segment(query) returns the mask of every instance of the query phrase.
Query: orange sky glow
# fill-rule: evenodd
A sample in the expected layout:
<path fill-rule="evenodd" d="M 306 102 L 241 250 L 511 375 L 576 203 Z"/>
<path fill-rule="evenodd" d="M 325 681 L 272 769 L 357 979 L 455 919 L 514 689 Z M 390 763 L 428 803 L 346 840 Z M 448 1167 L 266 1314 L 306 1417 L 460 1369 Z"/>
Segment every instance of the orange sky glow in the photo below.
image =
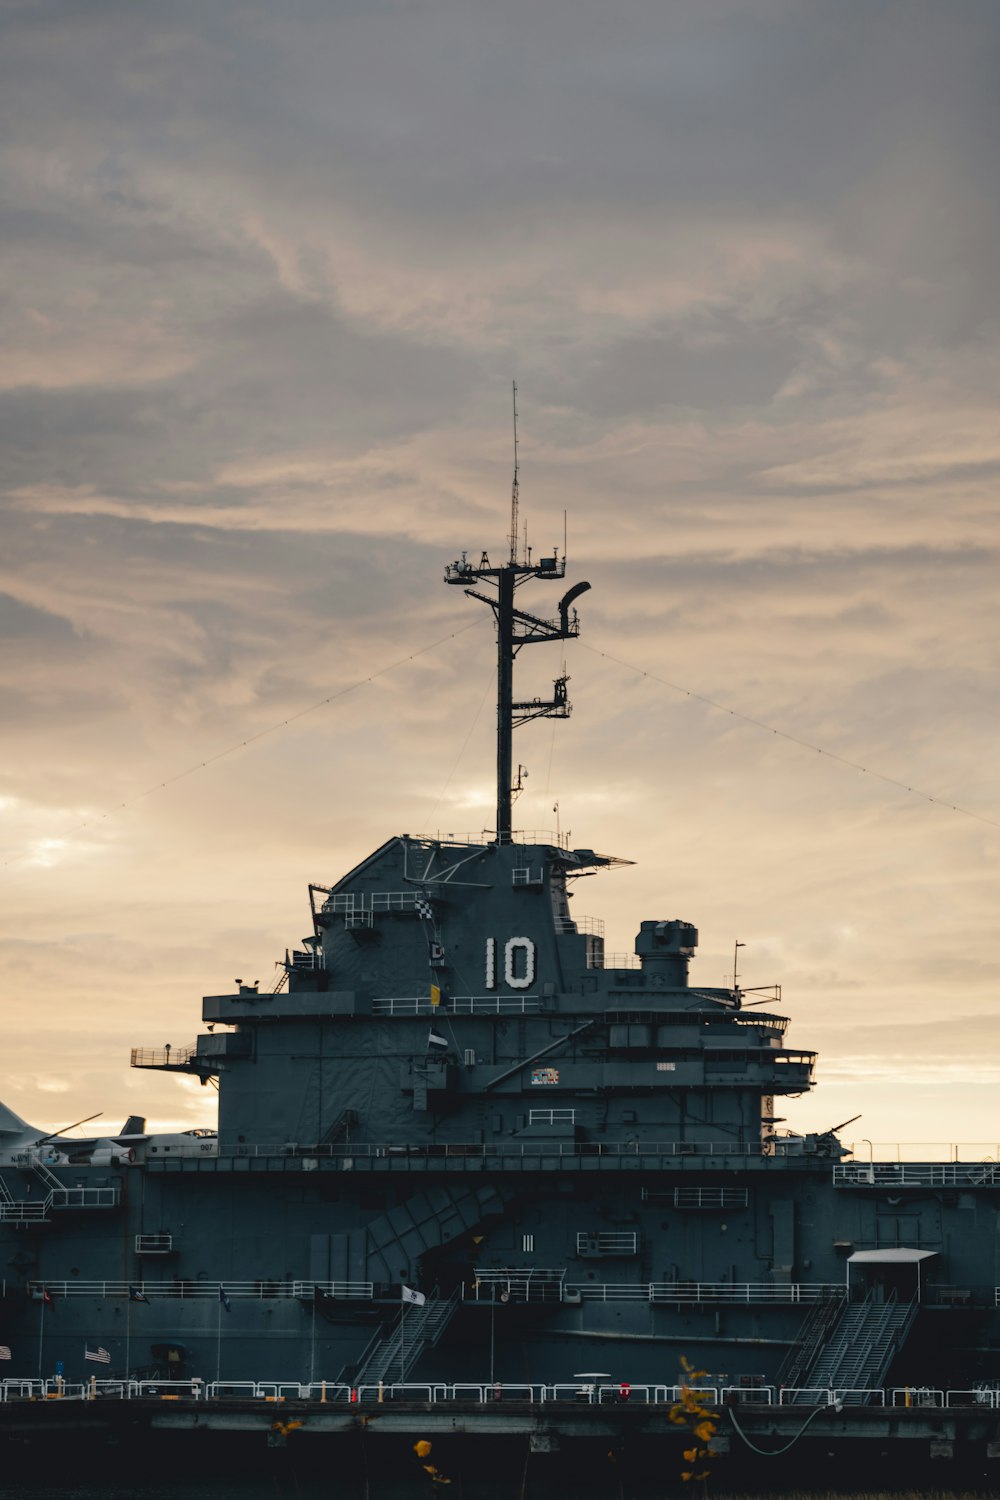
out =
<path fill-rule="evenodd" d="M 129 1066 L 129 1048 L 193 1041 L 203 995 L 279 977 L 275 962 L 309 930 L 307 882 L 331 883 L 393 833 L 476 833 L 492 823 L 494 644 L 488 614 L 441 581 L 459 552 L 503 554 L 511 481 L 510 386 L 519 382 L 522 517 L 539 552 L 569 538 L 569 579 L 589 579 L 580 639 L 566 646 L 573 719 L 520 730 L 514 752 L 530 772 L 514 821 L 636 862 L 581 884 L 573 905 L 606 920 L 608 951 L 630 952 L 641 919 L 684 917 L 700 929 L 693 982 L 727 983 L 737 939 L 744 985 L 780 984 L 791 1044 L 820 1051 L 817 1089 L 785 1109 L 787 1126 L 820 1129 L 861 1114 L 844 1139 L 870 1144 L 967 1142 L 1000 1157 L 997 933 L 1000 472 L 995 84 L 1000 18 L 989 3 L 830 6 L 806 0 L 626 0 L 621 6 L 351 5 L 177 4 L 162 12 L 97 0 L 87 5 L 11 6 L 3 19 L 0 571 L 2 1100 L 49 1130 L 99 1111 L 108 1130 L 139 1113 L 161 1128 L 214 1123 L 214 1091 Z M 559 667 L 527 660 L 518 691 L 543 692 Z"/>

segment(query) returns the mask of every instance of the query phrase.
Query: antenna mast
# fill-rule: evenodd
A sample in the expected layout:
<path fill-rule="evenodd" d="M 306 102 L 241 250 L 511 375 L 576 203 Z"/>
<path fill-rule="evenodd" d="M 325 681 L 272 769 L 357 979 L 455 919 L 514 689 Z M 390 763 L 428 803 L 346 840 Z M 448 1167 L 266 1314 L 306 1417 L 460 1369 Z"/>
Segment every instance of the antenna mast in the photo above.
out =
<path fill-rule="evenodd" d="M 511 499 L 510 552 L 510 564 L 517 564 L 518 544 L 519 477 L 519 464 L 517 418 L 517 389 L 516 382 L 512 382 L 513 400 L 513 424 L 514 464 Z"/>
<path fill-rule="evenodd" d="M 517 791 L 512 784 L 512 729 L 538 717 L 567 718 L 570 712 L 565 671 L 555 682 L 552 698 L 514 702 L 513 673 L 515 657 L 523 645 L 566 640 L 579 635 L 579 623 L 573 602 L 591 586 L 586 582 L 577 583 L 559 600 L 557 620 L 546 620 L 515 608 L 515 590 L 530 579 L 562 579 L 565 575 L 565 553 L 560 557 L 558 549 L 532 563 L 525 547 L 525 561 L 518 561 L 519 456 L 517 426 L 517 386 L 513 383 L 514 458 L 508 562 L 493 568 L 484 551 L 477 566 L 469 561 L 467 552 L 445 569 L 445 583 L 465 586 L 466 594 L 490 606 L 497 620 L 497 787 L 496 842 L 510 843 L 512 832 L 512 804 Z M 486 595 L 467 585 L 483 582 L 497 591 Z"/>

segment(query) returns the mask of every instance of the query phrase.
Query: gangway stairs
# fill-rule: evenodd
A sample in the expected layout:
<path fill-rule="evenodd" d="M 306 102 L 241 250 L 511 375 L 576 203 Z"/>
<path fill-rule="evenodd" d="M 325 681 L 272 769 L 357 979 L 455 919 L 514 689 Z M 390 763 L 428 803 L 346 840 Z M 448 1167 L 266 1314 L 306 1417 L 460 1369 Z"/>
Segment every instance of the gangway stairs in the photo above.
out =
<path fill-rule="evenodd" d="M 841 1291 L 839 1296 L 830 1295 L 822 1298 L 811 1307 L 796 1337 L 795 1341 L 778 1370 L 777 1379 L 783 1387 L 796 1388 L 807 1384 L 806 1375 L 820 1348 L 825 1345 L 831 1331 L 843 1313 L 845 1302 L 845 1292 Z"/>
<path fill-rule="evenodd" d="M 453 1317 L 458 1304 L 461 1287 L 457 1288 L 448 1299 L 442 1299 L 436 1288 L 421 1306 L 404 1304 L 387 1334 L 369 1347 L 356 1370 L 353 1385 L 402 1382 L 406 1380 L 427 1348 L 435 1346 Z"/>
<path fill-rule="evenodd" d="M 917 1300 L 900 1304 L 894 1291 L 886 1301 L 876 1301 L 872 1291 L 863 1303 L 847 1305 L 800 1380 L 803 1390 L 793 1398 L 796 1404 L 814 1404 L 817 1390 L 836 1390 L 844 1393 L 838 1398 L 848 1405 L 867 1405 L 871 1391 L 881 1386 L 892 1362 L 908 1335 L 916 1316 Z"/>

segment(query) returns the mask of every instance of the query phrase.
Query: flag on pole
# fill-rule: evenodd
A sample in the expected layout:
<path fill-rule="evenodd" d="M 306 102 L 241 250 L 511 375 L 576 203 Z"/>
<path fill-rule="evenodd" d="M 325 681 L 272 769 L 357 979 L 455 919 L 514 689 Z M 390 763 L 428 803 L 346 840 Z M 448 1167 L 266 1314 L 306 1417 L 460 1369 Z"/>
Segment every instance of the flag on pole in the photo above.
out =
<path fill-rule="evenodd" d="M 440 1007 L 442 995 L 440 987 L 436 985 L 432 984 L 430 988 L 430 1003 L 432 1008 L 436 1008 Z"/>
<path fill-rule="evenodd" d="M 428 1048 L 434 1047 L 447 1049 L 449 1045 L 447 1039 L 432 1029 L 429 1033 L 428 1042 Z"/>
<path fill-rule="evenodd" d="M 402 1302 L 420 1306 L 425 1305 L 426 1299 L 424 1294 L 405 1285 L 401 1286 Z"/>
<path fill-rule="evenodd" d="M 96 1350 L 92 1350 L 85 1344 L 84 1360 L 105 1364 L 109 1364 L 111 1360 L 111 1355 L 103 1346 L 99 1346 Z"/>
<path fill-rule="evenodd" d="M 130 1285 L 128 1291 L 129 1301 L 144 1304 L 148 1304 L 149 1300 L 142 1290 Z"/>
<path fill-rule="evenodd" d="M 43 1303 L 47 1306 L 53 1306 L 53 1298 L 47 1287 L 42 1286 L 41 1298 Z"/>
<path fill-rule="evenodd" d="M 220 1283 L 219 1290 L 219 1301 L 227 1313 L 231 1312 L 231 1305 L 230 1301 L 223 1287 Z"/>
<path fill-rule="evenodd" d="M 0 1360 L 11 1361 L 12 1355 L 9 1346 L 4 1345 L 0 1345 Z"/>
<path fill-rule="evenodd" d="M 432 920 L 434 913 L 432 904 L 428 900 L 421 898 L 417 898 L 415 902 L 415 909 L 418 915 L 425 920 Z"/>

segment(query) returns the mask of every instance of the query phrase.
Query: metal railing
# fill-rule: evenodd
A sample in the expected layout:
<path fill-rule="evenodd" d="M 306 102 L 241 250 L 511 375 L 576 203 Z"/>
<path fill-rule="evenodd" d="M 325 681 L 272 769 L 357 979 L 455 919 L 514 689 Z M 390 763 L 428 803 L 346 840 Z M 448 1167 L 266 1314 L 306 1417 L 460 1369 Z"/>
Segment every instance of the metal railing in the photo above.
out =
<path fill-rule="evenodd" d="M 566 850 L 570 848 L 571 833 L 548 831 L 515 830 L 504 835 L 504 844 L 518 844 L 551 846 Z M 416 836 L 415 841 L 429 844 L 442 843 L 450 845 L 483 846 L 498 842 L 496 832 L 492 830 L 480 830 L 475 832 L 465 833 L 448 833 L 434 836 L 428 835 Z"/>
<path fill-rule="evenodd" d="M 585 916 L 570 917 L 571 926 L 570 930 L 575 929 L 577 934 L 595 936 L 603 939 L 605 935 L 605 924 L 604 919 Z"/>
<path fill-rule="evenodd" d="M 47 1223 L 52 1210 L 110 1208 L 117 1206 L 120 1200 L 120 1188 L 115 1185 L 102 1187 L 50 1187 L 43 1198 L 27 1200 L 6 1199 L 0 1202 L 0 1222 L 21 1223 Z"/>
<path fill-rule="evenodd" d="M 136 1234 L 134 1238 L 134 1250 L 137 1255 L 166 1255 L 171 1253 L 173 1248 L 173 1235 L 167 1231 L 154 1233 Z"/>
<path fill-rule="evenodd" d="M 685 1141 L 636 1140 L 630 1141 L 545 1141 L 439 1142 L 424 1144 L 406 1144 L 375 1142 L 342 1142 L 318 1145 L 308 1151 L 310 1157 L 349 1158 L 353 1166 L 364 1158 L 447 1158 L 532 1159 L 558 1157 L 571 1158 L 604 1158 L 615 1162 L 625 1158 L 695 1159 L 706 1157 L 759 1161 L 764 1168 L 775 1161 L 823 1162 L 825 1153 L 804 1151 L 802 1137 L 777 1138 L 772 1141 L 701 1140 Z M 872 1184 L 869 1164 L 856 1162 L 833 1165 L 834 1182 L 841 1185 L 926 1186 L 1000 1185 L 1000 1163 L 995 1176 L 984 1174 L 982 1164 L 965 1166 L 943 1163 L 920 1166 L 888 1164 L 883 1170 L 894 1175 L 876 1176 Z M 278 1157 L 300 1154 L 297 1146 L 274 1143 L 223 1147 L 218 1157 L 185 1159 L 188 1165 L 216 1170 L 232 1157 Z M 160 1165 L 184 1166 L 185 1160 L 179 1157 L 171 1162 L 163 1158 Z M 421 1013 L 432 1017 L 436 1013 L 425 1000 Z M 486 997 L 494 1007 L 498 997 Z M 6 1205 L 0 1202 L 0 1218 Z"/>
<path fill-rule="evenodd" d="M 840 1404 L 860 1404 L 854 1398 L 861 1398 L 866 1405 L 884 1406 L 886 1402 L 886 1391 L 880 1388 L 818 1386 L 814 1387 L 783 1387 L 778 1392 L 780 1405 L 817 1406 L 834 1406 Z"/>
<path fill-rule="evenodd" d="M 419 897 L 418 893 L 412 890 L 399 892 L 347 892 L 333 893 L 323 905 L 322 909 L 323 913 L 346 914 L 354 913 L 364 910 L 375 912 L 395 912 L 414 911 Z"/>
<path fill-rule="evenodd" d="M 485 1268 L 477 1270 L 476 1279 L 471 1285 L 462 1284 L 462 1300 L 475 1302 L 499 1300 L 503 1302 L 560 1302 L 564 1300 L 564 1268 Z"/>
<path fill-rule="evenodd" d="M 677 1282 L 650 1284 L 650 1301 L 695 1304 L 707 1302 L 740 1303 L 777 1303 L 786 1304 L 811 1303 L 846 1297 L 846 1287 L 840 1283 L 758 1283 L 716 1282 L 710 1283 Z"/>
<path fill-rule="evenodd" d="M 1000 1144 L 988 1142 L 915 1142 L 873 1143 L 866 1140 L 862 1142 L 844 1143 L 844 1149 L 852 1154 L 862 1164 L 902 1163 L 959 1162 L 977 1163 L 986 1166 L 1000 1161 Z"/>
<path fill-rule="evenodd" d="M 470 1404 L 566 1402 L 598 1405 L 618 1403 L 622 1401 L 622 1384 L 591 1384 L 578 1379 L 551 1384 L 494 1382 L 377 1382 L 352 1385 L 340 1380 L 303 1382 L 262 1380 L 204 1381 L 200 1379 L 97 1379 L 77 1382 L 58 1377 L 43 1379 L 13 1377 L 0 1381 L 0 1402 L 47 1399 L 86 1400 L 181 1400 L 224 1403 L 232 1400 L 270 1402 L 298 1401 L 348 1405 L 375 1405 L 401 1401 L 424 1404 L 455 1402 Z M 681 1386 L 640 1384 L 629 1386 L 626 1399 L 641 1404 L 672 1406 L 681 1396 Z M 719 1387 L 697 1387 L 694 1392 L 703 1402 L 717 1403 Z"/>
<path fill-rule="evenodd" d="M 673 1205 L 677 1208 L 708 1210 L 745 1209 L 749 1202 L 749 1190 L 745 1188 L 735 1188 L 716 1186 L 680 1186 L 673 1189 Z"/>
<path fill-rule="evenodd" d="M 403 1016 L 448 1016 L 478 1014 L 524 1014 L 541 1010 L 541 1001 L 537 995 L 517 996 L 494 995 L 456 996 L 449 995 L 446 1009 L 431 1004 L 430 996 L 389 997 L 373 999 L 372 1010 L 374 1015 Z"/>
<path fill-rule="evenodd" d="M 145 1067 L 165 1068 L 170 1067 L 183 1068 L 198 1055 L 196 1043 L 189 1046 L 154 1048 L 131 1048 L 130 1066 L 138 1068 Z"/>
<path fill-rule="evenodd" d="M 843 1283 L 659 1282 L 566 1282 L 566 1268 L 501 1268 L 477 1269 L 475 1282 L 463 1284 L 460 1294 L 465 1301 L 488 1301 L 495 1294 L 504 1301 L 636 1301 L 682 1305 L 717 1304 L 803 1304 L 844 1300 L 847 1291 Z M 30 1281 L 28 1295 L 41 1297 L 44 1288 L 54 1298 L 127 1299 L 133 1290 L 146 1299 L 219 1300 L 220 1286 L 228 1299 L 312 1301 L 317 1296 L 337 1300 L 374 1301 L 376 1284 L 368 1281 L 254 1280 L 230 1280 L 223 1277 L 206 1280 L 169 1279 L 128 1281 L 114 1280 Z"/>
<path fill-rule="evenodd" d="M 371 1406 L 394 1402 L 473 1405 L 565 1403 L 593 1405 L 633 1404 L 672 1407 L 681 1397 L 681 1385 L 601 1383 L 577 1379 L 553 1383 L 469 1382 L 377 1382 L 355 1386 L 341 1380 L 243 1380 L 159 1379 L 95 1378 L 79 1382 L 56 1378 L 9 1377 L 0 1381 L 0 1403 L 43 1400 L 176 1400 L 223 1403 L 234 1401 L 270 1403 L 295 1402 Z M 954 1409 L 969 1408 L 1000 1410 L 1000 1388 L 983 1384 L 969 1388 L 894 1387 L 890 1388 L 745 1386 L 734 1384 L 691 1388 L 704 1405 L 808 1406 L 838 1409 L 862 1396 L 866 1404 L 877 1407 Z"/>
<path fill-rule="evenodd" d="M 632 1256 L 638 1254 L 639 1246 L 639 1232 L 635 1230 L 627 1231 L 578 1231 L 576 1238 L 576 1252 L 578 1256 L 608 1257 L 619 1256 Z"/>
<path fill-rule="evenodd" d="M 696 1158 L 704 1156 L 758 1159 L 765 1163 L 783 1156 L 781 1140 L 773 1143 L 725 1141 L 638 1141 L 610 1142 L 554 1140 L 496 1141 L 490 1142 L 439 1142 L 420 1144 L 357 1142 L 323 1145 L 309 1151 L 309 1156 L 361 1158 L 369 1157 L 452 1158 L 548 1158 L 553 1156 L 619 1159 L 649 1157 L 674 1158 Z M 278 1156 L 290 1154 L 290 1146 L 245 1144 L 221 1152 L 218 1160 L 225 1160 L 227 1156 Z M 797 1149 L 792 1153 L 796 1162 L 802 1159 L 802 1152 Z"/>
<path fill-rule="evenodd" d="M 201 1299 L 219 1300 L 221 1286 L 227 1298 L 263 1300 L 277 1299 L 312 1300 L 318 1296 L 339 1300 L 373 1300 L 374 1283 L 358 1281 L 289 1281 L 267 1280 L 239 1281 L 220 1278 L 209 1281 L 184 1279 L 125 1281 L 32 1281 L 28 1283 L 29 1295 L 41 1296 L 44 1288 L 52 1298 L 89 1297 L 105 1299 L 128 1298 L 133 1290 L 149 1300 L 163 1298 L 184 1300 Z"/>
<path fill-rule="evenodd" d="M 835 1186 L 869 1187 L 932 1187 L 941 1188 L 978 1186 L 983 1187 L 1000 1186 L 1000 1162 L 958 1162 L 894 1163 L 854 1161 L 835 1165 L 833 1169 L 833 1182 Z"/>

